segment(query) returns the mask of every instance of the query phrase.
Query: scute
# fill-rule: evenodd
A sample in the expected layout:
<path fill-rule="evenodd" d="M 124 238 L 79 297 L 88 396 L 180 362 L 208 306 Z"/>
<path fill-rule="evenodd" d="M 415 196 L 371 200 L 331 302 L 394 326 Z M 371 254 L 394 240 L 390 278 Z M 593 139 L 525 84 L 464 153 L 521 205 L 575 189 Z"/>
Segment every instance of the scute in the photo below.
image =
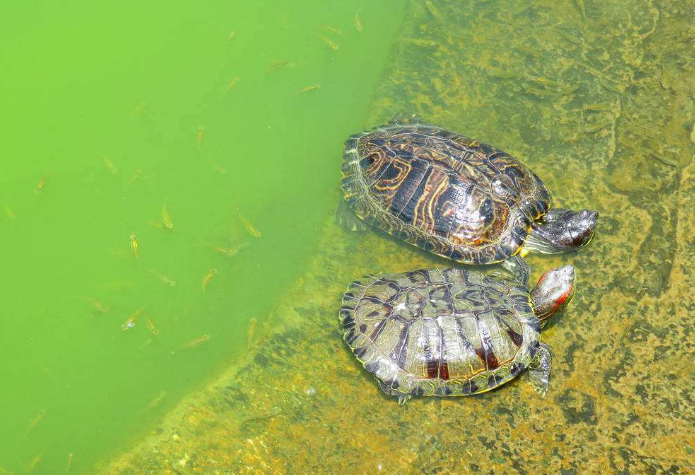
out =
<path fill-rule="evenodd" d="M 522 368 L 527 367 L 539 339 L 538 321 L 530 307 L 528 290 L 509 278 L 497 277 L 462 269 L 449 268 L 422 270 L 400 274 L 369 276 L 354 282 L 346 292 L 340 312 L 344 338 L 366 369 L 375 375 L 387 392 L 396 395 L 467 395 L 489 390 L 516 376 Z"/>
<path fill-rule="evenodd" d="M 532 222 L 546 213 L 550 205 L 550 195 L 541 181 L 534 173 L 511 156 L 502 151 L 439 127 L 417 124 L 413 125 L 390 125 L 350 137 L 345 146 L 342 183 L 346 202 L 361 219 L 383 231 L 430 252 L 464 263 L 484 264 L 503 261 L 516 253 L 525 240 Z"/>

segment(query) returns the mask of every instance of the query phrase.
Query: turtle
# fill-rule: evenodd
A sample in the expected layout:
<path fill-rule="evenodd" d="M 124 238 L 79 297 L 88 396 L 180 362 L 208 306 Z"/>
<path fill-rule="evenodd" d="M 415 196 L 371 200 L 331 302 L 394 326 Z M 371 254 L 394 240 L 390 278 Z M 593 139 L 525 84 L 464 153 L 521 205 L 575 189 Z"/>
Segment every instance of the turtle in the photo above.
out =
<path fill-rule="evenodd" d="M 548 388 L 552 354 L 548 345 L 540 341 L 541 331 L 550 316 L 565 308 L 574 295 L 575 271 L 570 265 L 548 270 L 531 290 L 506 273 L 494 273 L 458 268 L 422 269 L 404 273 L 367 276 L 353 282 L 343 296 L 339 319 L 344 340 L 365 369 L 375 376 L 381 389 L 388 395 L 397 397 L 401 405 L 413 396 L 468 396 L 486 392 L 505 384 L 527 369 L 533 387 L 544 396 Z"/>
<path fill-rule="evenodd" d="M 556 253 L 577 249 L 587 244 L 593 236 L 599 212 L 588 210 L 576 211 L 551 207 L 551 195 L 539 177 L 515 158 L 499 149 L 437 126 L 417 123 L 403 124 L 393 122 L 349 137 L 345 144 L 342 167 L 342 184 L 343 196 L 336 215 L 338 223 L 351 230 L 366 230 L 365 223 L 419 248 L 460 263 L 477 265 L 500 263 L 527 282 L 531 270 L 523 258 L 527 252 Z"/>

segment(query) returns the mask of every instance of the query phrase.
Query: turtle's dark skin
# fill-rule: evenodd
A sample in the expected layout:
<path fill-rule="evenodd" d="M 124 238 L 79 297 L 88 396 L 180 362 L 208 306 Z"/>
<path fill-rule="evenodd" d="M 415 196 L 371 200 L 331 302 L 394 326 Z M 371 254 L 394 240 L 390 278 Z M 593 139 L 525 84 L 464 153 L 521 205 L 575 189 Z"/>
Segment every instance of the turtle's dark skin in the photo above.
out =
<path fill-rule="evenodd" d="M 550 348 L 540 341 L 541 328 L 550 316 L 565 308 L 574 295 L 574 268 L 567 266 L 548 271 L 531 291 L 512 278 L 455 268 L 420 270 L 404 273 L 365 277 L 352 283 L 344 295 L 339 315 L 344 339 L 364 367 L 376 377 L 381 388 L 386 394 L 398 397 L 401 405 L 413 396 L 464 396 L 482 393 L 506 383 L 528 368 L 531 383 L 543 395 L 547 392 L 551 362 Z"/>
<path fill-rule="evenodd" d="M 522 257 L 529 251 L 556 253 L 577 249 L 587 244 L 592 238 L 598 217 L 598 212 L 551 209 L 551 196 L 541 180 L 528 168 L 505 152 L 442 128 L 425 124 L 404 125 L 392 124 L 351 136 L 346 142 L 342 167 L 344 199 L 338 213 L 339 222 L 349 228 L 359 229 L 363 222 L 427 251 L 466 264 L 485 264 L 500 263 L 513 270 L 526 282 L 530 271 Z"/>

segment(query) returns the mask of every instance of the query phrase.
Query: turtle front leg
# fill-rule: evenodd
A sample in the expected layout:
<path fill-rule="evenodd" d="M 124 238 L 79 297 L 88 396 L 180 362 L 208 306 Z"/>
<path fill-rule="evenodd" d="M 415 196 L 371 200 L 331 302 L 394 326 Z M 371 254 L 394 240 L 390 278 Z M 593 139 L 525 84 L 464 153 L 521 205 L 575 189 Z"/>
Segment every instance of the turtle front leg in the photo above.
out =
<path fill-rule="evenodd" d="M 519 253 L 508 259 L 502 263 L 502 267 L 512 273 L 524 286 L 528 286 L 528 281 L 530 274 L 530 267 Z"/>
<path fill-rule="evenodd" d="M 549 346 L 545 343 L 541 343 L 534 357 L 529 366 L 529 378 L 532 385 L 541 395 L 541 397 L 544 397 L 548 389 L 552 358 Z"/>

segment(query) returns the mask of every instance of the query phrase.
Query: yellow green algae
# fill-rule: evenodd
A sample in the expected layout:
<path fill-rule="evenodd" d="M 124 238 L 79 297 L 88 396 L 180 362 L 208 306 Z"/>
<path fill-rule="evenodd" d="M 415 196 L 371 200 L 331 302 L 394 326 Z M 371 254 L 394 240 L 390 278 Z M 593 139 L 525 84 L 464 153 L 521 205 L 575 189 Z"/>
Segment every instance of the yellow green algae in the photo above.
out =
<path fill-rule="evenodd" d="M 415 398 L 403 407 L 383 393 L 342 342 L 336 317 L 342 295 L 350 281 L 368 273 L 403 271 L 449 264 L 376 233 L 352 234 L 327 221 L 307 272 L 281 295 L 264 327 L 255 330 L 248 355 L 208 387 L 183 401 L 150 435 L 98 472 L 112 474 L 269 474 L 620 473 L 693 473 L 695 406 L 692 396 L 695 298 L 695 212 L 695 144 L 690 140 L 695 116 L 694 2 L 638 1 L 608 2 L 547 0 L 530 2 L 410 2 L 410 12 L 364 126 L 377 125 L 396 114 L 411 115 L 456 130 L 515 154 L 539 174 L 551 191 L 556 206 L 597 209 L 602 214 L 594 241 L 581 252 L 556 256 L 529 256 L 534 281 L 544 269 L 570 263 L 577 268 L 576 296 L 566 311 L 554 317 L 542 335 L 554 352 L 550 389 L 542 399 L 522 377 L 498 390 L 468 399 Z M 336 204 L 338 200 L 340 148 L 336 143 Z"/>

